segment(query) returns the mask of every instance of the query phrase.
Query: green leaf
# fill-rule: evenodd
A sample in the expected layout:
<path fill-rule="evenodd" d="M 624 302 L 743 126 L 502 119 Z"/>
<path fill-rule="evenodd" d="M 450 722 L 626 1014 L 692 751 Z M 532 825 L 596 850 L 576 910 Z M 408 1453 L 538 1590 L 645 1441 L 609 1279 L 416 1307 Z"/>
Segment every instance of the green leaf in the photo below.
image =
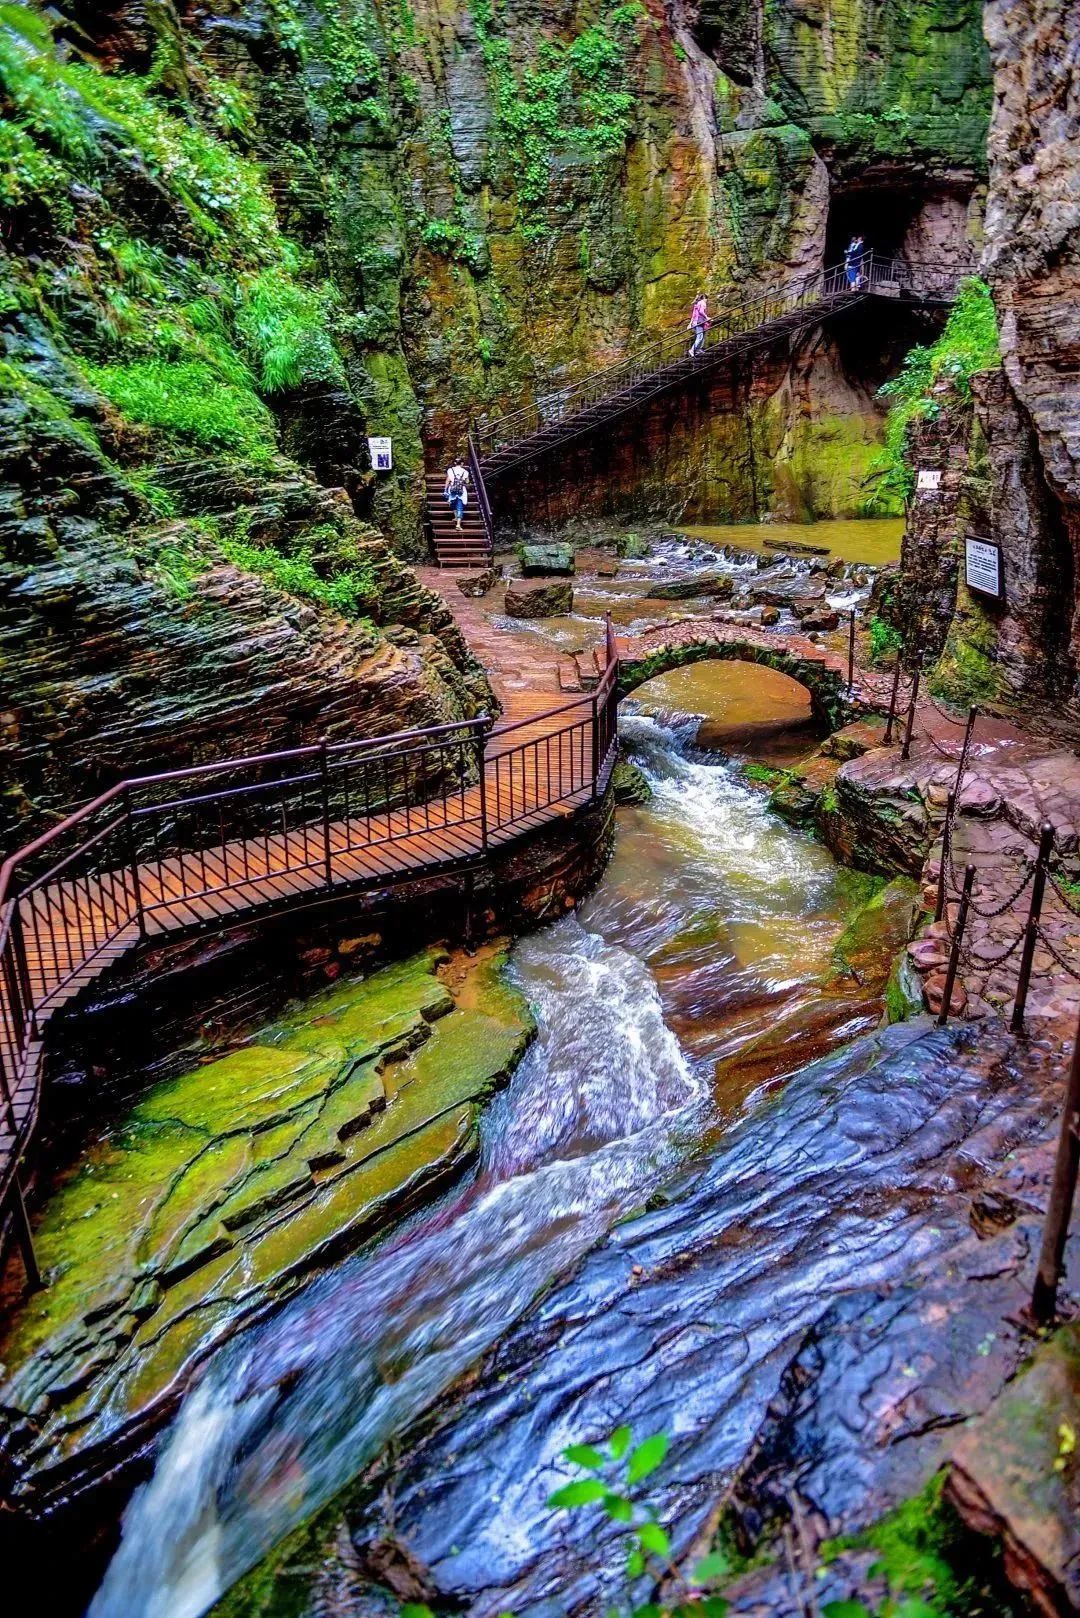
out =
<path fill-rule="evenodd" d="M 408 1603 L 402 1606 L 400 1610 L 400 1618 L 434 1618 L 431 1609 L 423 1604 Z"/>
<path fill-rule="evenodd" d="M 563 1456 L 566 1461 L 572 1464 L 595 1470 L 602 1468 L 605 1463 L 605 1458 L 601 1452 L 592 1445 L 582 1443 L 568 1446 L 563 1452 Z"/>
<path fill-rule="evenodd" d="M 608 1490 L 603 1497 L 604 1508 L 609 1517 L 618 1522 L 629 1523 L 633 1521 L 633 1506 L 631 1501 L 613 1491 Z"/>
<path fill-rule="evenodd" d="M 660 1525 L 654 1522 L 647 1522 L 638 1527 L 636 1531 L 639 1542 L 644 1550 L 661 1557 L 668 1557 L 671 1549 L 669 1537 Z"/>
<path fill-rule="evenodd" d="M 917 1597 L 908 1597 L 895 1607 L 894 1618 L 938 1618 L 938 1609 Z"/>
<path fill-rule="evenodd" d="M 632 1614 L 632 1618 L 663 1618 L 662 1609 L 657 1605 L 653 1603 L 645 1603 L 634 1608 Z"/>
<path fill-rule="evenodd" d="M 604 1498 L 607 1492 L 604 1484 L 596 1479 L 582 1479 L 567 1484 L 552 1493 L 548 1498 L 548 1506 L 553 1509 L 569 1509 L 596 1502 Z"/>
<path fill-rule="evenodd" d="M 823 1605 L 821 1609 L 822 1618 L 874 1618 L 867 1607 L 861 1602 L 849 1600 L 834 1600 Z"/>
<path fill-rule="evenodd" d="M 613 1431 L 608 1442 L 609 1450 L 612 1458 L 617 1461 L 621 1459 L 628 1449 L 632 1438 L 632 1431 L 630 1427 L 623 1425 Z"/>
<path fill-rule="evenodd" d="M 730 1564 L 727 1557 L 721 1552 L 713 1552 L 700 1559 L 694 1567 L 692 1576 L 694 1584 L 703 1585 L 727 1575 L 730 1569 Z"/>
<path fill-rule="evenodd" d="M 632 1579 L 637 1578 L 644 1572 L 646 1563 L 644 1553 L 639 1549 L 634 1549 L 628 1553 L 626 1566 L 627 1578 Z"/>
<path fill-rule="evenodd" d="M 704 1614 L 706 1618 L 724 1618 L 729 1608 L 729 1602 L 724 1598 L 714 1595 L 704 1597 L 698 1605 L 700 1612 Z"/>
<path fill-rule="evenodd" d="M 670 1443 L 666 1434 L 660 1433 L 645 1439 L 631 1452 L 627 1465 L 627 1478 L 630 1485 L 653 1473 L 664 1460 Z"/>

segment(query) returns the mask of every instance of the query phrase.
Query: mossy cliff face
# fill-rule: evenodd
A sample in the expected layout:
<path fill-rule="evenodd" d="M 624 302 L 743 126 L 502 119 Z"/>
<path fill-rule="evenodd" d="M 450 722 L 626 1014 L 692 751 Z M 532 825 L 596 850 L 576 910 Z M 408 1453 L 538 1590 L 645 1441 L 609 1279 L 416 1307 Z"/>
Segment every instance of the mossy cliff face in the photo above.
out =
<path fill-rule="evenodd" d="M 170 5 L 147 9 L 135 44 L 118 6 L 115 41 L 142 63 L 142 74 L 101 71 L 24 6 L 0 7 L 0 192 L 6 220 L 0 263 L 0 791 L 0 833 L 15 843 L 119 775 L 309 742 L 322 734 L 366 734 L 456 718 L 493 704 L 439 597 L 420 589 L 369 520 L 378 502 L 364 461 L 363 412 L 333 320 L 340 297 L 315 257 L 286 232 L 271 181 L 251 154 L 251 111 L 244 90 L 194 62 Z"/>
<path fill-rule="evenodd" d="M 80 355 L 83 403 L 59 395 L 62 409 L 87 415 L 86 394 L 108 400 L 125 457 L 179 450 L 257 461 L 279 444 L 336 485 L 405 552 L 419 548 L 418 471 L 457 449 L 469 414 L 510 409 L 566 377 L 618 355 L 639 331 L 679 326 L 699 288 L 720 296 L 756 279 L 817 267 L 858 221 L 875 247 L 937 257 L 968 253 L 968 209 L 981 177 L 987 72 L 976 0 L 958 6 L 746 0 L 688 11 L 663 0 L 509 6 L 485 0 L 449 9 L 429 0 L 222 0 L 197 8 L 65 0 L 64 69 L 13 71 L 10 194 L 17 225 L 10 247 L 15 323 L 61 336 Z M 864 373 L 810 346 L 795 365 L 767 363 L 747 401 L 752 456 L 785 465 L 775 487 L 744 469 L 748 449 L 717 430 L 711 498 L 732 458 L 732 515 L 849 510 L 876 415 Z M 393 435 L 395 471 L 372 475 L 363 442 L 367 431 Z M 202 511 L 207 481 L 172 473 L 160 482 Z"/>
<path fill-rule="evenodd" d="M 509 1076 L 534 1032 L 527 1004 L 501 978 L 501 956 L 489 953 L 468 970 L 457 999 L 435 973 L 440 957 L 428 953 L 315 997 L 232 1053 L 154 1087 L 83 1156 L 76 1171 L 45 1200 L 35 1228 L 38 1256 L 51 1284 L 9 1315 L 0 1347 L 0 1461 L 8 1490 L 32 1506 L 64 1479 L 79 1481 L 106 1468 L 168 1412 L 196 1366 L 252 1315 L 289 1294 L 313 1269 L 374 1233 L 466 1162 L 475 1151 L 478 1107 Z"/>
<path fill-rule="evenodd" d="M 940 377 L 927 418 L 909 442 L 910 468 L 930 466 L 944 469 L 943 494 L 914 496 L 904 553 L 912 616 L 921 619 L 929 647 L 943 653 L 933 684 L 943 696 L 1036 712 L 1073 737 L 1080 734 L 1080 640 L 1077 560 L 1080 544 L 1080 211 L 1077 201 L 1080 139 L 1080 85 L 1072 42 L 1080 25 L 1077 5 L 1055 0 L 1005 0 L 987 5 L 985 23 L 993 65 L 993 110 L 989 138 L 990 176 L 982 270 L 994 295 L 1001 349 L 957 396 Z M 1004 597 L 1000 602 L 969 591 L 964 584 L 963 541 L 970 534 L 997 540 L 1002 549 Z"/>

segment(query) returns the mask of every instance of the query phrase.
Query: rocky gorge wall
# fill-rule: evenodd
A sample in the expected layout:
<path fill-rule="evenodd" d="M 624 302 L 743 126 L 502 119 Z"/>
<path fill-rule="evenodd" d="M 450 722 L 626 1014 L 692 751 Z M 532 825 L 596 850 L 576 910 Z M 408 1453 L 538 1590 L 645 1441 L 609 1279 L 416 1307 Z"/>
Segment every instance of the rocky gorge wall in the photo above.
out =
<path fill-rule="evenodd" d="M 912 608 L 931 652 L 943 651 L 935 682 L 942 695 L 1014 709 L 1075 739 L 1080 733 L 1080 640 L 1077 556 L 1080 533 L 1080 8 L 1066 0 L 994 1 L 986 7 L 985 26 L 994 66 L 994 105 L 989 137 L 990 177 L 982 269 L 992 290 L 999 328 L 1000 363 L 973 375 L 966 397 L 941 380 L 931 408 L 909 437 L 910 465 L 945 468 L 942 493 L 914 495 L 903 552 Z M 992 539 L 1001 545 L 1005 598 L 997 603 L 966 588 L 962 544 L 968 534 Z"/>

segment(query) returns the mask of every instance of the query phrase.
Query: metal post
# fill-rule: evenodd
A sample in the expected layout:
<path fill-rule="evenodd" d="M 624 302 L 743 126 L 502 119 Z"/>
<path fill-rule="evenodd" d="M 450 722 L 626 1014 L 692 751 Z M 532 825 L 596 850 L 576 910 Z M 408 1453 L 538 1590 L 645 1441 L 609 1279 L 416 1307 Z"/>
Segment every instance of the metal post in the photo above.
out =
<path fill-rule="evenodd" d="M 464 916 L 463 942 L 466 953 L 471 956 L 475 954 L 474 923 L 474 911 L 475 877 L 472 872 L 466 872 L 463 879 L 463 894 Z"/>
<path fill-rule="evenodd" d="M 606 611 L 605 616 L 605 665 L 610 668 L 617 660 L 617 644 L 612 622 L 611 611 Z"/>
<path fill-rule="evenodd" d="M 10 1129 L 13 1137 L 17 1139 L 18 1135 L 18 1128 L 14 1109 L 12 1088 L 9 1083 L 6 1065 L 2 1049 L 0 1049 L 0 1097 L 7 1115 Z"/>
<path fill-rule="evenodd" d="M 12 906 L 9 935 L 18 981 L 26 1015 L 29 1022 L 31 1038 L 37 1038 L 39 1033 L 37 1010 L 29 970 L 23 921 L 19 901 L 16 896 Z M 136 879 L 136 893 L 138 888 Z"/>
<path fill-rule="evenodd" d="M 1018 975 L 1017 986 L 1010 1026 L 1012 1033 L 1023 1032 L 1025 1009 L 1038 933 L 1048 865 L 1055 838 L 1055 830 L 1051 823 L 1045 821 L 1041 828 L 1039 847 L 1033 880 L 1030 905 Z"/>
<path fill-rule="evenodd" d="M 1068 1081 L 1064 1100 L 1061 1127 L 1031 1307 L 1032 1316 L 1039 1326 L 1051 1323 L 1056 1313 L 1057 1291 L 1064 1255 L 1080 1163 L 1080 1023 L 1074 1038 Z"/>
<path fill-rule="evenodd" d="M 948 867 L 951 851 L 951 830 L 956 796 L 950 791 L 947 801 L 946 814 L 942 837 L 942 851 L 938 882 L 937 897 L 935 912 L 935 921 L 941 921 L 945 912 Z"/>
<path fill-rule="evenodd" d="M 591 704 L 592 714 L 592 795 L 594 801 L 598 795 L 598 785 L 600 769 L 599 744 L 599 723 L 598 700 L 594 691 Z"/>
<path fill-rule="evenodd" d="M 325 881 L 328 889 L 333 886 L 332 856 L 330 825 L 330 804 L 328 758 L 328 739 L 323 735 L 319 745 L 319 761 L 321 784 L 324 866 Z"/>
<path fill-rule="evenodd" d="M 896 655 L 887 723 L 882 745 L 891 745 L 893 728 L 896 716 L 896 708 L 901 671 L 901 654 L 898 650 Z"/>
<path fill-rule="evenodd" d="M 854 685 L 854 669 L 856 626 L 856 610 L 853 606 L 850 610 L 848 648 L 848 677 L 847 681 L 849 697 L 851 695 Z"/>
<path fill-rule="evenodd" d="M 964 884 L 956 923 L 953 934 L 952 946 L 940 1010 L 937 1019 L 938 1026 L 945 1026 L 947 1022 L 958 968 L 960 948 L 966 923 L 972 888 L 976 871 L 974 864 L 968 864 L 965 870 Z"/>
<path fill-rule="evenodd" d="M 33 1246 L 31 1229 L 17 1173 L 12 1176 L 11 1191 L 11 1211 L 16 1240 L 19 1246 L 29 1287 L 33 1291 L 41 1290 L 43 1283 Z"/>
<path fill-rule="evenodd" d="M 920 681 L 920 668 L 916 666 L 913 677 L 913 684 L 908 709 L 904 740 L 902 748 L 901 756 L 904 761 L 909 760 Z"/>
<path fill-rule="evenodd" d="M 137 851 L 134 834 L 133 817 L 129 789 L 125 789 L 124 795 L 125 809 L 125 833 L 129 866 L 131 871 L 134 897 L 140 938 L 145 941 L 148 936 L 138 868 Z"/>
<path fill-rule="evenodd" d="M 475 722 L 477 726 L 478 762 L 482 848 L 486 855 L 489 839 L 486 782 L 486 735 L 489 716 L 484 712 Z"/>

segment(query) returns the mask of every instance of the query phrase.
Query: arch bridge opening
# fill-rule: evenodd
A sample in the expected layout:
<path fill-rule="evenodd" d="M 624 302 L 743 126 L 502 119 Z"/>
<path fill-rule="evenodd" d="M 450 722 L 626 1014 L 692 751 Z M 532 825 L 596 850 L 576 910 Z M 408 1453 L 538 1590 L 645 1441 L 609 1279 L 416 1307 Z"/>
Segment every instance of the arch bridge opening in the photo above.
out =
<path fill-rule="evenodd" d="M 694 718 L 693 745 L 704 751 L 743 756 L 760 763 L 783 766 L 801 758 L 828 728 L 815 713 L 810 689 L 789 672 L 733 659 L 708 659 L 657 674 L 634 691 L 632 700 L 636 710 L 660 720 Z"/>

